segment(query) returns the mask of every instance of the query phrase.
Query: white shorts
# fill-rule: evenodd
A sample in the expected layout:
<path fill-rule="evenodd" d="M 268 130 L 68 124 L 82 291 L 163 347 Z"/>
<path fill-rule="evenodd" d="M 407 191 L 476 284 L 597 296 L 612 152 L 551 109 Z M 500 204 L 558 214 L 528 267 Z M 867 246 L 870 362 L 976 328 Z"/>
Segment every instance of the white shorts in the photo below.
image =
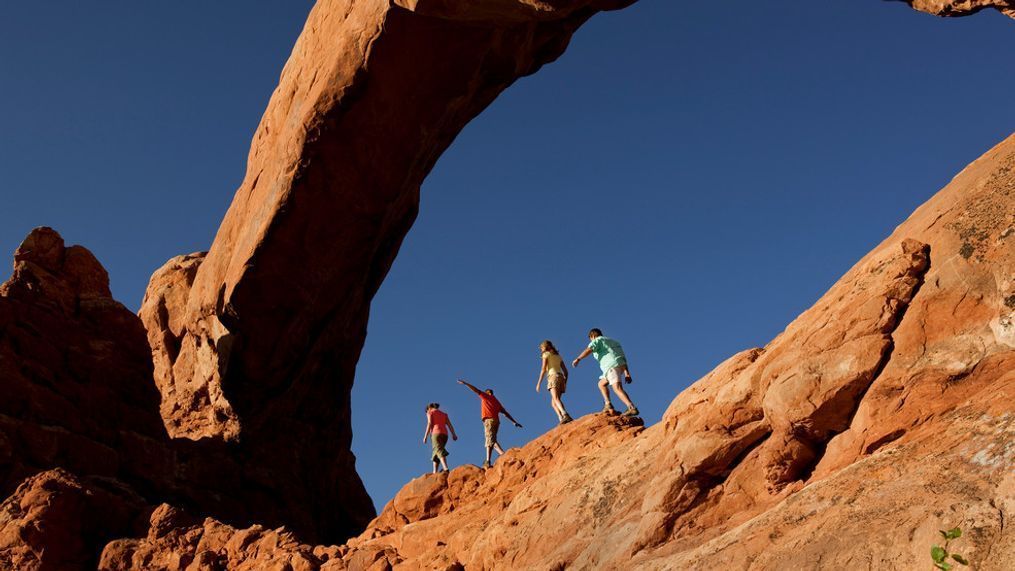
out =
<path fill-rule="evenodd" d="M 616 367 L 609 370 L 603 375 L 602 379 L 606 380 L 611 384 L 615 386 L 621 385 L 624 377 L 624 373 L 625 367 Z"/>

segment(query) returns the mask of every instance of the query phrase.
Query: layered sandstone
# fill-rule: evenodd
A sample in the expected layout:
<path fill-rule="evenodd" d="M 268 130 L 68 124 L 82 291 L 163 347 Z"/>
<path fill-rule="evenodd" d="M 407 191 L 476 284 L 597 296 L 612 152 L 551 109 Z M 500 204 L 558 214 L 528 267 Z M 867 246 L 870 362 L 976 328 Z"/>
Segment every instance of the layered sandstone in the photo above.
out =
<path fill-rule="evenodd" d="M 153 276 L 139 319 L 110 297 L 106 272 L 85 248 L 68 247 L 52 229 L 36 229 L 17 251 L 13 277 L 0 287 L 0 485 L 8 498 L 0 506 L 0 566 L 30 569 L 101 567 L 105 569 L 266 568 L 320 569 L 409 568 L 820 568 L 925 566 L 938 528 L 959 525 L 968 532 L 957 547 L 980 569 L 1015 568 L 1012 516 L 1015 358 L 1015 139 L 1009 139 L 969 166 L 766 347 L 742 351 L 677 397 L 659 425 L 648 428 L 615 418 L 587 417 L 553 431 L 504 457 L 492 471 L 469 467 L 412 481 L 375 520 L 350 454 L 349 395 L 370 303 L 417 211 L 420 182 L 459 130 L 511 82 L 559 56 L 576 28 L 598 10 L 621 8 L 630 0 L 396 0 L 322 0 L 316 5 L 255 136 L 245 178 L 209 252 L 174 258 Z M 1010 1 L 914 2 L 916 8 L 946 16 L 992 7 L 1011 13 Z M 312 546 L 304 541 L 340 540 L 367 529 L 342 546 Z"/>
<path fill-rule="evenodd" d="M 231 528 L 210 520 L 179 528 L 191 541 L 166 543 L 153 529 L 146 538 L 109 544 L 104 555 L 108 570 L 139 569 L 172 553 L 221 560 L 241 568 L 266 560 L 264 550 L 237 551 L 236 545 L 278 543 L 271 558 L 297 558 L 306 569 L 768 569 L 917 568 L 929 566 L 929 548 L 938 541 L 938 529 L 960 526 L 966 534 L 953 546 L 981 570 L 1000 570 L 1015 567 L 1015 534 L 1008 523 L 1015 514 L 1015 234 L 1015 139 L 1014 135 L 969 166 L 860 262 L 767 346 L 738 353 L 676 397 L 660 423 L 647 429 L 638 422 L 598 414 L 581 418 L 508 453 L 489 471 L 466 465 L 446 474 L 422 476 L 405 486 L 360 536 L 339 547 L 301 545 L 279 531 Z"/>
<path fill-rule="evenodd" d="M 481 1 L 417 0 L 321 0 L 313 9 L 253 139 L 245 177 L 207 254 L 174 259 L 154 275 L 141 312 L 153 351 L 166 425 L 173 437 L 217 441 L 244 458 L 250 471 L 272 466 L 272 476 L 303 483 L 287 490 L 288 522 L 305 536 L 339 540 L 361 529 L 374 513 L 355 469 L 351 446 L 349 398 L 355 367 L 365 336 L 369 305 L 417 214 L 420 184 L 444 150 L 467 123 L 518 77 L 532 73 L 564 52 L 572 33 L 596 11 L 623 7 L 634 0 Z"/>

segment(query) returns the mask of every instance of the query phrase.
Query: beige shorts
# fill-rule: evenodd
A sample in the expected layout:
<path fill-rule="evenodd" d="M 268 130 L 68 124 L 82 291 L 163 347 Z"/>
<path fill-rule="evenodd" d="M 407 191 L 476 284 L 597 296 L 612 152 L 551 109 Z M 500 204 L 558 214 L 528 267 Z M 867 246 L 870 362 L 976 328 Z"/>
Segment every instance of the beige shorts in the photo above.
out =
<path fill-rule="evenodd" d="M 566 378 L 561 374 L 557 374 L 555 373 L 548 376 L 547 386 L 549 391 L 555 388 L 557 388 L 560 394 L 564 394 L 566 390 Z"/>
<path fill-rule="evenodd" d="M 499 418 L 489 418 L 483 419 L 485 438 L 485 447 L 491 447 L 497 443 L 497 435 L 500 423 Z"/>

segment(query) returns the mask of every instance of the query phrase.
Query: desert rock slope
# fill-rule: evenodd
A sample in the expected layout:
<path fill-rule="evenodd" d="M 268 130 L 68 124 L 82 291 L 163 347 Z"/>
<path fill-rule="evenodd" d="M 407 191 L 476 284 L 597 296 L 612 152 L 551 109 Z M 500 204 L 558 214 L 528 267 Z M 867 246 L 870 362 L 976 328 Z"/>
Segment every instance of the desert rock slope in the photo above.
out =
<path fill-rule="evenodd" d="M 255 528 L 238 530 L 212 520 L 168 527 L 157 511 L 146 538 L 111 543 L 103 554 L 105 569 L 141 569 L 176 558 L 212 558 L 235 569 L 297 562 L 309 569 L 595 569 L 916 569 L 930 566 L 929 552 L 941 529 L 959 526 L 966 532 L 954 546 L 980 570 L 1015 569 L 1015 535 L 1010 524 L 1015 513 L 1015 134 L 969 166 L 841 278 L 822 298 L 765 347 L 750 349 L 733 356 L 675 398 L 660 424 L 646 428 L 638 421 L 590 414 L 509 452 L 489 471 L 466 465 L 446 474 L 422 476 L 405 486 L 358 538 L 336 547 L 302 545 L 283 531 Z"/>
<path fill-rule="evenodd" d="M 111 298 L 106 271 L 86 248 L 68 245 L 52 228 L 36 228 L 14 254 L 14 274 L 0 289 L 0 498 L 0 568 L 21 569 L 453 569 L 821 569 L 926 567 L 938 529 L 960 525 L 965 533 L 955 546 L 980 569 L 1015 569 L 1012 521 L 1015 497 L 1015 138 L 1009 138 L 975 161 L 917 211 L 766 347 L 743 350 L 677 396 L 659 424 L 601 416 L 584 417 L 510 452 L 489 472 L 468 466 L 411 481 L 378 516 L 372 509 L 351 455 L 350 393 L 371 302 L 418 210 L 420 184 L 460 129 L 514 81 L 560 56 L 574 31 L 599 11 L 624 8 L 634 0 L 320 0 L 313 9 L 252 141 L 247 171 L 209 251 L 175 257 L 154 273 L 138 316 Z M 992 7 L 1011 15 L 1010 0 L 910 1 L 911 6 L 937 15 L 961 15 Z"/>

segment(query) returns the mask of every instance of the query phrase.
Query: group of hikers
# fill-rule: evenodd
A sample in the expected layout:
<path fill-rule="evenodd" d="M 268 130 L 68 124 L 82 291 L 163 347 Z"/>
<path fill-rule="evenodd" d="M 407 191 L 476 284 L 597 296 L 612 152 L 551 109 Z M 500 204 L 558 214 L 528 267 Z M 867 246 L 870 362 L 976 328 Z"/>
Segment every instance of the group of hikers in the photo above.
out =
<path fill-rule="evenodd" d="M 591 355 L 598 361 L 601 371 L 598 385 L 604 401 L 603 413 L 616 414 L 609 393 L 610 387 L 626 407 L 625 416 L 637 416 L 639 412 L 622 386 L 633 381 L 621 343 L 603 335 L 601 329 L 593 328 L 588 333 L 589 344 L 572 362 L 572 367 L 577 367 L 581 360 Z M 573 420 L 564 405 L 561 396 L 565 393 L 569 372 L 552 341 L 546 340 L 539 345 L 542 363 L 535 390 L 539 393 L 544 376 L 551 399 L 551 406 L 558 417 L 559 424 L 566 424 Z M 481 390 L 461 378 L 458 382 L 473 391 L 481 400 L 481 414 L 485 435 L 485 458 L 483 469 L 490 468 L 494 449 L 500 455 L 505 454 L 497 439 L 501 413 L 518 428 L 523 428 L 495 397 L 492 389 Z M 446 458 L 449 454 L 446 447 L 449 433 L 453 440 L 457 440 L 458 436 L 448 415 L 440 409 L 440 403 L 432 402 L 426 406 L 426 427 L 423 439 L 424 445 L 429 440 L 432 447 L 433 472 L 437 473 L 439 469 L 448 470 Z"/>

